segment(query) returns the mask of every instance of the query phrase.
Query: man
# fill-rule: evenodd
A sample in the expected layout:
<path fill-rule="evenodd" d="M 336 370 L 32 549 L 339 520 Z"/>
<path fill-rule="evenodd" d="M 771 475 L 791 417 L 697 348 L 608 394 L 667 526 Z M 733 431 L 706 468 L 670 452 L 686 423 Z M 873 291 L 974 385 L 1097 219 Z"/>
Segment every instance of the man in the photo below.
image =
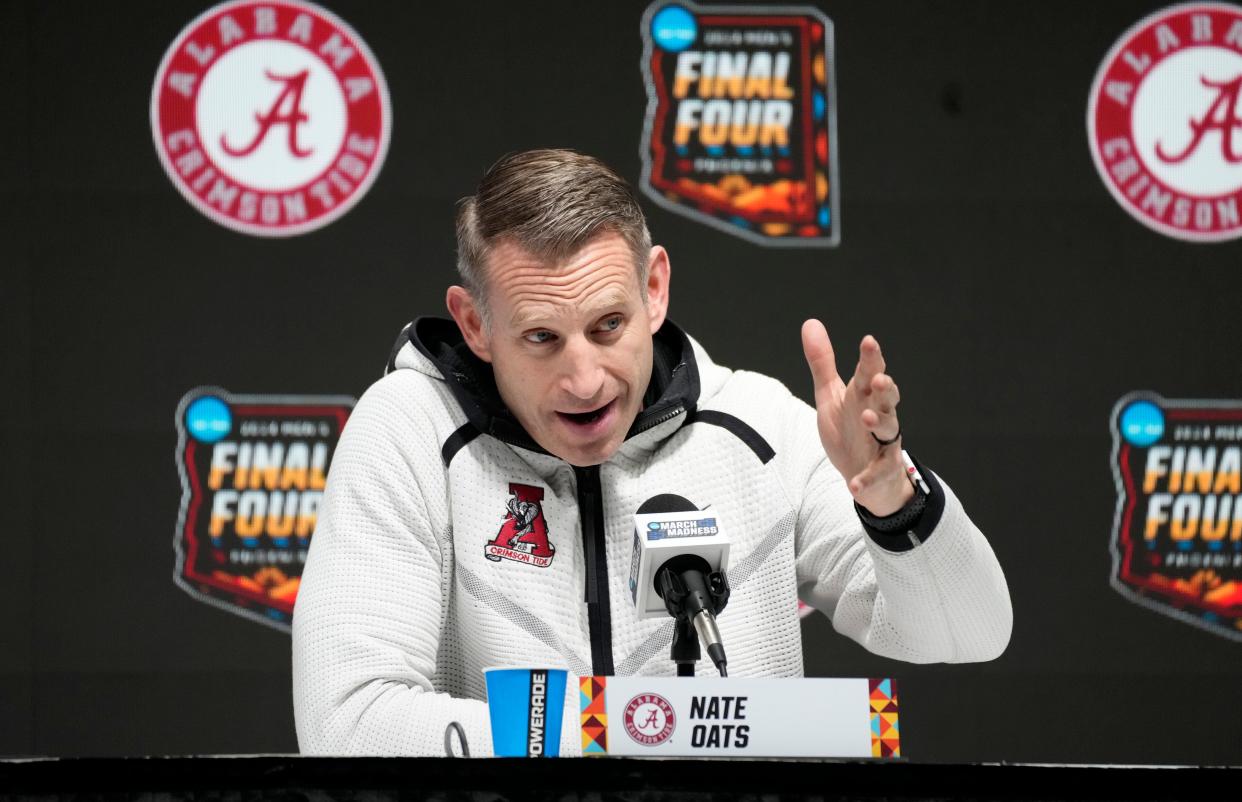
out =
<path fill-rule="evenodd" d="M 1006 584 L 990 548 L 947 487 L 926 469 L 919 487 L 907 477 L 896 410 L 900 395 L 873 337 L 863 339 L 859 364 L 847 383 L 837 375 L 832 347 L 822 323 L 808 321 L 801 332 L 817 400 L 813 410 L 771 377 L 716 366 L 698 344 L 667 320 L 671 268 L 667 251 L 651 244 L 641 210 L 625 182 L 596 160 L 573 152 L 544 150 L 509 155 L 492 167 L 458 213 L 459 270 L 464 283 L 446 292 L 451 320 L 419 319 L 403 332 L 385 375 L 359 400 L 338 447 L 294 616 L 294 699 L 299 741 L 304 753 L 442 754 L 447 723 L 461 722 L 475 754 L 490 748 L 482 668 L 489 666 L 560 666 L 578 675 L 674 674 L 669 655 L 672 621 L 638 619 L 627 595 L 633 513 L 647 498 L 670 492 L 718 512 L 731 537 L 730 602 L 718 620 L 733 676 L 801 676 L 802 662 L 797 596 L 831 617 L 835 628 L 878 654 L 917 662 L 991 660 L 1008 644 L 1012 616 Z M 562 754 L 578 750 L 573 699 L 567 706 Z"/>

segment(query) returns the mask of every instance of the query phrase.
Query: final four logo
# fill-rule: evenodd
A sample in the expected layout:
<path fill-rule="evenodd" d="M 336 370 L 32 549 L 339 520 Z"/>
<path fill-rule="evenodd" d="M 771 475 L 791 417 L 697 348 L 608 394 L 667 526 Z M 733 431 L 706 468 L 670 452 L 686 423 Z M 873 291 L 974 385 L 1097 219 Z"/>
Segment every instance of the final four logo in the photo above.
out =
<path fill-rule="evenodd" d="M 646 9 L 641 28 L 644 44 L 642 66 L 649 96 L 641 150 L 643 161 L 642 188 L 658 205 L 758 244 L 788 246 L 836 246 L 840 238 L 835 75 L 832 22 L 814 8 L 767 6 L 715 6 L 658 2 Z"/>
<path fill-rule="evenodd" d="M 1242 7 L 1220 3 L 1186 3 L 1161 10 L 1140 21 L 1122 36 L 1101 65 L 1091 90 L 1088 117 L 1091 149 L 1098 171 L 1115 199 L 1136 219 L 1158 232 L 1184 240 L 1210 242 L 1242 237 L 1242 104 Z"/>
<path fill-rule="evenodd" d="M 166 53 L 158 71 L 152 95 L 151 120 L 156 148 L 167 174 L 184 197 L 211 220 L 238 231 L 261 236 L 290 236 L 323 227 L 349 210 L 369 188 L 382 166 L 388 145 L 391 115 L 386 85 L 377 62 L 359 36 L 332 13 L 302 0 L 234 1 L 211 7 L 183 30 Z"/>
<path fill-rule="evenodd" d="M 349 397 L 269 396 L 242 396 L 207 387 L 193 390 L 181 399 L 175 418 L 178 434 L 177 462 L 184 490 L 174 542 L 176 557 L 175 582 L 197 599 L 282 629 L 289 626 L 309 544 L 316 525 L 331 457 L 355 400 Z"/>
<path fill-rule="evenodd" d="M 1167 400 L 1153 394 L 1135 393 L 1120 400 L 1112 412 L 1113 466 L 1118 495 L 1113 537 L 1113 584 L 1125 597 L 1145 607 L 1232 639 L 1242 640 L 1242 401 Z"/>

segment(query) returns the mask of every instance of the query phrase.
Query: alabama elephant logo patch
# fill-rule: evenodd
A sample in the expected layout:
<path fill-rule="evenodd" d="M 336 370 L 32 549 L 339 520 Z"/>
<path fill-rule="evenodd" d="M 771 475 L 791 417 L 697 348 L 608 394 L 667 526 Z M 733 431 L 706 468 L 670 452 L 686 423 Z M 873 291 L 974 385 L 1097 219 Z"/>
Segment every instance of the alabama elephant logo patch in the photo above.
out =
<path fill-rule="evenodd" d="M 510 482 L 509 489 L 511 495 L 507 502 L 507 511 L 502 524 L 494 539 L 485 545 L 485 558 L 495 562 L 505 559 L 544 568 L 550 565 L 555 555 L 555 547 L 550 543 L 547 524 L 540 504 L 544 494 L 544 488 Z"/>

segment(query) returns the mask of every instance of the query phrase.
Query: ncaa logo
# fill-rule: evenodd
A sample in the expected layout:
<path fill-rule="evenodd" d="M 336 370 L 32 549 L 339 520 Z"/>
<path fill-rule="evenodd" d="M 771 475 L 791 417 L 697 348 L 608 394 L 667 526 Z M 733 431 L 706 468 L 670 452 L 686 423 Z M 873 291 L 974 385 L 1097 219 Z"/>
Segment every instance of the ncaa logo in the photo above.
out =
<path fill-rule="evenodd" d="M 672 705 L 663 697 L 657 694 L 645 693 L 632 698 L 627 704 L 624 710 L 624 726 L 627 733 L 635 742 L 645 746 L 657 746 L 665 742 L 672 736 L 676 723 L 676 716 Z"/>
<path fill-rule="evenodd" d="M 1104 60 L 1094 80 L 1089 101 L 1088 124 L 1093 160 L 1111 194 L 1130 214 L 1155 231 L 1180 239 L 1201 242 L 1224 241 L 1242 236 L 1242 103 L 1242 7 L 1221 3 L 1186 3 L 1161 10 L 1140 21 L 1124 34 Z"/>
<path fill-rule="evenodd" d="M 317 229 L 343 215 L 365 194 L 381 168 L 390 138 L 391 115 L 386 83 L 375 59 L 360 37 L 332 13 L 302 0 L 236 1 L 213 6 L 188 25 L 168 49 L 157 73 L 151 99 L 151 121 L 156 149 L 167 174 L 184 197 L 209 219 L 237 231 L 258 236 L 290 236 Z"/>

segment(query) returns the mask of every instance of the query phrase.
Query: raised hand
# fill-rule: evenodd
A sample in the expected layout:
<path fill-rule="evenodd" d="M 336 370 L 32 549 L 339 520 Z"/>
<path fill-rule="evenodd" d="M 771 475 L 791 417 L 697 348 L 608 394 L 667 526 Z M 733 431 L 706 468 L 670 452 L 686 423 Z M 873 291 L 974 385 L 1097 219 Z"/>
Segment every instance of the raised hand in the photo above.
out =
<path fill-rule="evenodd" d="M 900 510 L 913 496 L 913 488 L 907 478 L 899 439 L 889 445 L 881 445 L 877 440 L 890 440 L 901 433 L 896 408 L 901 396 L 896 384 L 885 372 L 886 365 L 878 342 L 869 334 L 860 343 L 860 357 L 854 373 L 847 385 L 838 374 L 833 347 L 823 323 L 813 319 L 803 323 L 801 334 L 804 352 L 812 374 L 819 435 L 828 458 L 844 477 L 855 500 L 875 516 L 885 516 Z"/>

